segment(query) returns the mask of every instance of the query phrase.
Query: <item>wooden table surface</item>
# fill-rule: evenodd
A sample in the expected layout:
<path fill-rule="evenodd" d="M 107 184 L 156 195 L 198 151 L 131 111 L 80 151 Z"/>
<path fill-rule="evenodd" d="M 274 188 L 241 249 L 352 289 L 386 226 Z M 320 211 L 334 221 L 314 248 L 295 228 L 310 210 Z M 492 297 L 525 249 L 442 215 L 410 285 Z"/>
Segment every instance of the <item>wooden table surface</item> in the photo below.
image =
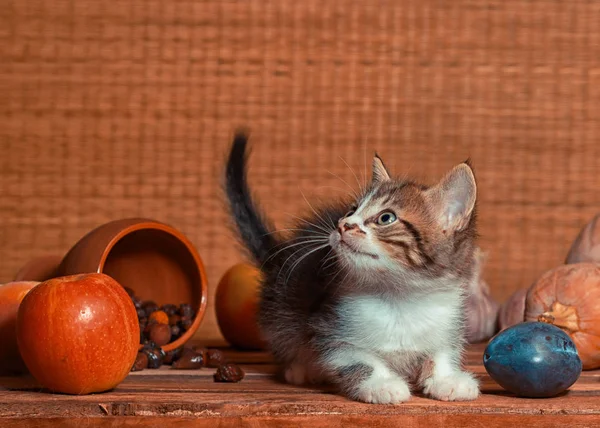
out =
<path fill-rule="evenodd" d="M 243 353 L 226 350 L 229 360 L 241 363 L 246 373 L 245 379 L 237 384 L 214 383 L 212 376 L 214 369 L 191 371 L 173 370 L 168 367 L 132 373 L 117 389 L 106 393 L 84 396 L 69 396 L 42 392 L 31 378 L 0 377 L 0 427 L 61 427 L 76 426 L 81 428 L 91 426 L 114 427 L 145 426 L 209 427 L 232 426 L 240 427 L 275 426 L 295 427 L 299 426 L 334 427 L 362 426 L 435 427 L 507 427 L 519 425 L 527 428 L 560 426 L 564 428 L 579 427 L 600 427 L 600 371 L 584 372 L 576 384 L 566 393 L 559 397 L 548 399 L 528 399 L 518 398 L 504 391 L 489 378 L 481 364 L 482 346 L 474 346 L 468 350 L 468 367 L 482 379 L 482 396 L 474 402 L 445 403 L 418 396 L 412 397 L 409 402 L 398 405 L 372 405 L 353 402 L 332 393 L 330 389 L 303 388 L 278 383 L 273 378 L 274 369 L 269 356 L 261 353 Z"/>

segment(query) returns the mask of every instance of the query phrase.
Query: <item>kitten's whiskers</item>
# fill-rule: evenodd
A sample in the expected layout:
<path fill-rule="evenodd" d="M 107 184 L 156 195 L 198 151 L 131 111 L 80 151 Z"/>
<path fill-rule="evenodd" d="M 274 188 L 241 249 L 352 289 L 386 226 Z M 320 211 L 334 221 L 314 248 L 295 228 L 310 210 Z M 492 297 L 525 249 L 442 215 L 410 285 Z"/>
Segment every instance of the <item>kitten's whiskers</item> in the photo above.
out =
<path fill-rule="evenodd" d="M 345 189 L 334 186 L 330 186 L 326 185 L 324 186 L 319 186 L 316 188 L 317 190 L 325 188 L 328 188 L 338 190 L 352 197 L 353 199 L 355 196 L 355 194 L 346 190 Z"/>
<path fill-rule="evenodd" d="M 304 247 L 294 251 L 291 255 L 287 257 L 283 264 L 281 266 L 279 271 L 278 278 L 281 273 L 284 269 L 283 269 L 286 264 L 297 254 L 306 249 Z M 307 245 L 309 248 L 315 245 L 318 245 L 323 247 L 323 248 L 330 244 L 326 243 L 328 244 L 322 244 L 310 243 Z"/>
<path fill-rule="evenodd" d="M 360 191 L 363 195 L 365 193 L 365 189 L 362 187 L 357 175 L 347 162 L 345 159 L 340 156 L 339 157 L 345 164 L 352 173 L 354 176 L 358 185 Z"/>
<path fill-rule="evenodd" d="M 263 237 L 266 236 L 288 231 L 299 231 L 312 233 L 316 233 L 316 235 L 321 236 L 329 236 L 324 233 L 319 233 L 315 231 L 309 229 L 293 228 L 284 228 L 286 229 L 281 229 L 266 233 L 267 234 L 262 235 Z"/>
<path fill-rule="evenodd" d="M 315 214 L 322 222 L 322 224 L 325 228 L 330 227 L 331 227 L 323 218 L 314 208 L 310 203 L 300 188 L 300 193 L 301 193 L 304 199 L 311 209 Z"/>
<path fill-rule="evenodd" d="M 327 171 L 327 172 L 340 180 L 349 187 L 352 193 L 357 200 L 361 198 L 359 196 L 356 192 L 346 181 L 336 174 L 328 170 Z"/>
<path fill-rule="evenodd" d="M 309 244 L 318 243 L 322 244 L 326 242 L 328 245 L 328 240 L 324 238 L 320 238 L 316 239 L 313 237 L 300 237 L 296 238 L 296 239 L 305 238 L 307 239 L 285 246 L 277 251 L 273 254 L 266 258 L 264 262 L 262 263 L 261 268 L 270 260 L 278 254 L 288 249 L 299 246 L 305 244 Z M 279 245 L 284 245 L 295 239 L 293 239 L 285 242 Z"/>
<path fill-rule="evenodd" d="M 329 269 L 335 265 L 335 262 L 334 262 L 337 257 L 337 256 L 334 252 L 334 254 L 330 256 L 330 254 L 334 251 L 332 247 L 329 252 L 325 255 L 322 266 L 322 270 L 325 271 Z"/>
<path fill-rule="evenodd" d="M 294 218 L 298 220 L 302 223 L 306 223 L 316 228 L 324 233 L 328 235 L 333 231 L 333 229 L 329 230 L 324 229 L 322 226 L 319 226 L 307 220 L 291 214 L 286 212 L 284 212 L 285 214 Z"/>
<path fill-rule="evenodd" d="M 330 244 L 323 244 L 313 249 L 299 258 L 299 259 L 295 261 L 288 272 L 288 274 L 284 282 L 286 285 L 291 274 L 295 268 L 296 267 L 307 257 L 315 252 L 327 247 Z"/>

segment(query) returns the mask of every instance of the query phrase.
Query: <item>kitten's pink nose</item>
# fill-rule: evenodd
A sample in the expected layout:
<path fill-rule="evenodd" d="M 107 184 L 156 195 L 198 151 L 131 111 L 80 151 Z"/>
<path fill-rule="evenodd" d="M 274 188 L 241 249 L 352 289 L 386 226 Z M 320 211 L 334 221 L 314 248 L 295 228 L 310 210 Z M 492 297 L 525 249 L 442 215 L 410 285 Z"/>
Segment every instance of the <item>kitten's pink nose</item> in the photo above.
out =
<path fill-rule="evenodd" d="M 358 227 L 359 226 L 355 223 L 352 223 L 344 222 L 343 226 L 343 230 L 346 231 L 352 230 L 353 229 L 357 229 Z"/>
<path fill-rule="evenodd" d="M 353 230 L 360 233 L 364 233 L 364 231 L 360 228 L 358 224 L 354 223 L 342 222 L 339 226 L 340 235 L 341 234 L 345 233 L 343 232 L 348 232 Z"/>

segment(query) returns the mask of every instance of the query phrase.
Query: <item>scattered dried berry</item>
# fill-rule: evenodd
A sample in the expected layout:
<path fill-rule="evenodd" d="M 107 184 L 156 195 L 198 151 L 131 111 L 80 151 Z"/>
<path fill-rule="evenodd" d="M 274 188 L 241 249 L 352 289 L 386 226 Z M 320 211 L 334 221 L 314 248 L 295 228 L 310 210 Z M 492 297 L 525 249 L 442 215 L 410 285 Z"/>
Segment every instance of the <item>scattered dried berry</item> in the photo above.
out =
<path fill-rule="evenodd" d="M 177 306 L 172 304 L 166 304 L 161 307 L 161 308 L 168 316 L 172 316 L 176 314 L 177 312 Z"/>
<path fill-rule="evenodd" d="M 149 319 L 154 320 L 158 323 L 163 324 L 169 324 L 169 318 L 167 314 L 163 311 L 159 310 L 154 312 L 150 315 Z"/>
<path fill-rule="evenodd" d="M 193 323 L 193 320 L 189 318 L 185 317 L 182 317 L 181 321 L 179 322 L 179 326 L 185 331 L 186 331 L 190 328 Z"/>
<path fill-rule="evenodd" d="M 151 314 L 159 309 L 157 304 L 155 302 L 151 301 L 147 301 L 143 303 L 142 307 L 145 311 L 147 316 L 149 317 Z"/>
<path fill-rule="evenodd" d="M 131 371 L 140 371 L 147 367 L 148 365 L 148 357 L 146 353 L 144 352 L 138 352 L 136 359 L 132 368 L 131 367 Z"/>
<path fill-rule="evenodd" d="M 238 366 L 234 364 L 225 364 L 218 367 L 213 377 L 215 382 L 239 382 L 244 378 L 245 374 L 243 370 Z"/>
<path fill-rule="evenodd" d="M 212 368 L 216 368 L 220 366 L 225 364 L 225 358 L 223 354 L 220 350 L 214 349 L 207 350 L 205 355 L 206 357 L 206 366 Z"/>
<path fill-rule="evenodd" d="M 144 333 L 148 338 L 152 327 L 157 324 L 155 320 L 151 320 L 149 319 L 144 329 Z"/>
<path fill-rule="evenodd" d="M 161 366 L 163 361 L 163 357 L 161 353 L 158 349 L 144 349 L 143 352 L 147 355 L 148 359 L 148 361 L 147 368 L 152 369 L 157 369 Z"/>
<path fill-rule="evenodd" d="M 183 355 L 184 347 L 182 346 L 177 348 L 176 348 L 166 353 L 166 354 L 163 360 L 163 364 L 169 365 L 176 361 Z"/>
<path fill-rule="evenodd" d="M 170 326 L 171 334 L 171 341 L 173 341 L 179 338 L 181 334 L 181 328 L 177 325 L 172 325 Z"/>
<path fill-rule="evenodd" d="M 148 337 L 149 336 L 150 340 L 154 342 L 158 347 L 163 346 L 169 343 L 171 338 L 171 327 L 166 324 L 155 323 L 150 326 Z"/>
<path fill-rule="evenodd" d="M 208 357 L 207 352 L 208 352 L 207 348 L 197 345 L 195 345 L 190 348 L 191 349 L 195 352 L 203 355 L 204 361 L 205 366 L 206 366 L 208 359 Z"/>
<path fill-rule="evenodd" d="M 153 342 L 147 339 L 146 339 L 143 344 L 143 349 L 148 350 L 153 350 L 157 348 L 156 344 Z"/>
<path fill-rule="evenodd" d="M 169 324 L 172 325 L 178 325 L 182 319 L 180 315 L 175 314 L 169 316 Z"/>
<path fill-rule="evenodd" d="M 135 296 L 131 298 L 133 299 L 132 300 L 136 309 L 138 309 L 142 308 L 142 304 L 143 304 L 142 300 Z"/>
<path fill-rule="evenodd" d="M 179 315 L 180 315 L 184 318 L 194 318 L 194 310 L 190 304 L 181 304 L 179 308 Z"/>
<path fill-rule="evenodd" d="M 159 307 L 153 300 L 143 300 L 136 296 L 133 290 L 129 288 L 125 288 L 134 304 L 136 308 L 140 330 L 140 344 L 144 345 L 144 349 L 158 349 L 168 343 L 179 339 L 183 333 L 191 328 L 195 314 L 194 310 L 190 304 L 182 304 L 178 306 L 171 304 L 165 304 Z M 158 323 L 167 327 L 155 327 Z"/>
<path fill-rule="evenodd" d="M 172 369 L 200 369 L 204 364 L 204 360 L 203 355 L 195 352 L 190 349 L 185 349 L 179 359 L 172 364 Z"/>

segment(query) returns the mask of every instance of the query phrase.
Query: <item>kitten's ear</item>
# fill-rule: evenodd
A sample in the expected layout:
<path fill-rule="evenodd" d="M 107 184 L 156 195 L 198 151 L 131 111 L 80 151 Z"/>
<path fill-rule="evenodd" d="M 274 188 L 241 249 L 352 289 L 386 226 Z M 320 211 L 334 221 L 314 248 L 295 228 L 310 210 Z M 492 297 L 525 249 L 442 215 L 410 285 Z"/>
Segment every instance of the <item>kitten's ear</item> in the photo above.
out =
<path fill-rule="evenodd" d="M 464 229 L 468 224 L 475 206 L 477 190 L 476 182 L 473 171 L 468 162 L 456 166 L 435 186 L 427 190 L 426 195 L 430 198 L 430 202 L 433 206 L 438 218 L 440 224 L 444 230 L 457 231 Z"/>
<path fill-rule="evenodd" d="M 389 174 L 383 162 L 379 156 L 375 153 L 372 164 L 372 181 L 375 183 L 380 183 L 391 179 Z"/>

